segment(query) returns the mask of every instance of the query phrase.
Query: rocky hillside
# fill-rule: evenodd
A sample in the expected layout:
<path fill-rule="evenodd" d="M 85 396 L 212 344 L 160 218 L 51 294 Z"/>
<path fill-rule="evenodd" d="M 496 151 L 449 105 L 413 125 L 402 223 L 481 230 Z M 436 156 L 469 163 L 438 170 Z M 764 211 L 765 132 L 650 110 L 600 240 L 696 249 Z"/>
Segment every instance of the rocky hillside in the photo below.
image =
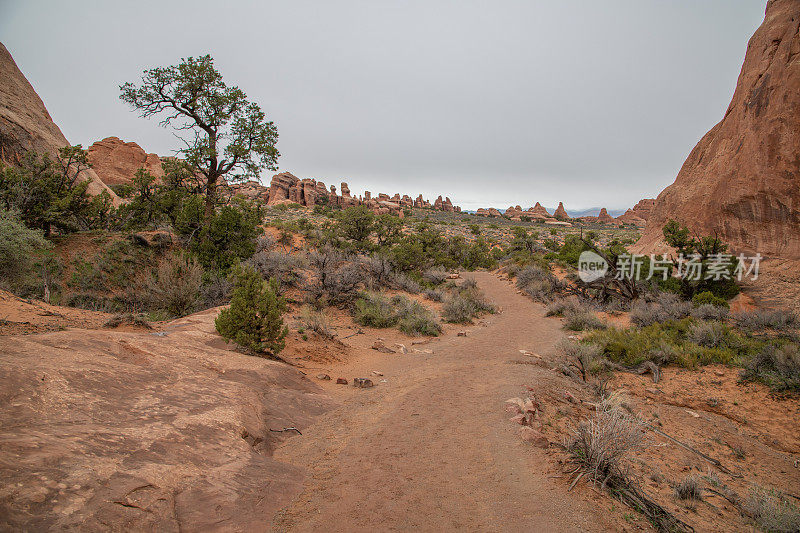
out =
<path fill-rule="evenodd" d="M 737 251 L 782 257 L 789 259 L 800 259 L 800 0 L 769 0 L 764 21 L 749 41 L 744 61 L 732 100 L 722 120 L 705 135 L 690 153 L 675 181 L 657 197 L 647 229 L 634 249 L 639 252 L 658 252 L 664 249 L 662 227 L 670 219 L 677 219 L 699 234 L 717 234 Z"/>
<path fill-rule="evenodd" d="M 55 157 L 59 149 L 70 144 L 50 116 L 43 102 L 15 63 L 9 51 L 0 42 L 0 162 L 17 163 L 25 153 L 32 150 L 41 154 L 48 153 Z M 116 203 L 119 199 L 100 179 L 94 171 L 90 169 L 83 173 L 90 182 L 89 192 L 96 195 L 105 190 Z"/>
<path fill-rule="evenodd" d="M 144 168 L 156 177 L 163 176 L 160 156 L 153 153 L 147 154 L 136 142 L 125 142 L 116 137 L 108 137 L 91 145 L 88 149 L 88 158 L 94 170 L 105 184 L 109 186 L 129 183 L 139 168 Z"/>

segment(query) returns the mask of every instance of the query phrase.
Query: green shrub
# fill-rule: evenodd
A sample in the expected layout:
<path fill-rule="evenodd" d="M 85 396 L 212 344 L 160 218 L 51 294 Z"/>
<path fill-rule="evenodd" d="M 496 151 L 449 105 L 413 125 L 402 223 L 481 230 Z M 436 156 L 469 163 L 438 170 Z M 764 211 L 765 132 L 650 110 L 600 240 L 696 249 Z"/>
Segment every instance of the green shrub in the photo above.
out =
<path fill-rule="evenodd" d="M 734 315 L 734 320 L 740 328 L 751 331 L 757 331 L 767 329 L 771 329 L 777 331 L 787 331 L 795 329 L 800 325 L 800 321 L 795 314 L 788 310 L 778 309 L 769 309 L 767 310 L 759 310 L 748 312 L 744 312 Z"/>
<path fill-rule="evenodd" d="M 742 379 L 763 382 L 775 391 L 783 391 L 800 392 L 800 347 L 793 343 L 788 343 L 781 346 L 766 343 L 757 354 L 746 364 L 742 374 Z"/>
<path fill-rule="evenodd" d="M 29 229 L 21 221 L 16 213 L 0 208 L 0 279 L 6 282 L 16 283 L 31 272 L 34 266 L 35 256 L 38 252 L 52 247 L 51 243 L 44 238 L 41 231 Z"/>
<path fill-rule="evenodd" d="M 385 328 L 397 326 L 403 332 L 410 335 L 420 335 L 437 336 L 441 331 L 441 327 L 437 322 L 435 314 L 420 303 L 399 295 L 390 298 L 378 293 L 364 293 L 356 300 L 354 316 L 356 322 L 362 325 L 377 328 Z"/>
<path fill-rule="evenodd" d="M 516 273 L 516 286 L 535 300 L 546 302 L 552 300 L 560 289 L 561 284 L 555 276 L 546 270 L 536 265 L 530 265 Z"/>
<path fill-rule="evenodd" d="M 226 205 L 220 209 L 207 224 L 202 224 L 198 233 L 192 241 L 190 248 L 197 256 L 204 269 L 209 270 L 218 270 L 225 273 L 238 261 L 246 259 L 252 256 L 256 249 L 257 226 L 259 219 L 257 212 L 244 206 L 234 206 Z"/>
<path fill-rule="evenodd" d="M 445 300 L 442 310 L 442 316 L 446 322 L 464 324 L 471 323 L 472 318 L 487 312 L 493 313 L 495 310 L 494 306 L 486 300 L 483 294 L 478 288 L 474 280 L 469 279 L 451 293 Z"/>
<path fill-rule="evenodd" d="M 392 303 L 389 298 L 377 293 L 365 293 L 355 301 L 355 309 L 354 318 L 357 323 L 365 326 L 377 328 L 387 328 L 395 326 L 399 322 L 399 318 Z"/>
<path fill-rule="evenodd" d="M 232 272 L 234 287 L 230 307 L 221 311 L 215 321 L 216 329 L 223 337 L 257 353 L 278 354 L 284 347 L 288 329 L 284 324 L 282 315 L 286 310 L 285 300 L 278 292 L 278 282 L 273 277 L 267 282 L 250 266 L 237 266 Z"/>
<path fill-rule="evenodd" d="M 729 308 L 729 304 L 726 299 L 714 295 L 714 293 L 710 291 L 704 291 L 694 295 L 692 298 L 692 302 L 695 307 L 698 307 L 707 304 L 719 307 Z"/>

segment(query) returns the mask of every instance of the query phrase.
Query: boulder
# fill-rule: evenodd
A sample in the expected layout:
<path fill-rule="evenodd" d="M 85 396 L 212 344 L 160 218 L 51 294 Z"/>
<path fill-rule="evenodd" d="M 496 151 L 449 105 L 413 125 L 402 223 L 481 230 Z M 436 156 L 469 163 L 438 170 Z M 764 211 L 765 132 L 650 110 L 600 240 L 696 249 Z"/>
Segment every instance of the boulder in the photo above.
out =
<path fill-rule="evenodd" d="M 109 185 L 127 184 L 131 182 L 139 169 L 143 168 L 158 178 L 164 175 L 160 157 L 153 153 L 146 153 L 136 142 L 126 142 L 116 137 L 108 137 L 92 144 L 87 151 L 90 164 L 104 184 Z"/>
<path fill-rule="evenodd" d="M 721 121 L 702 138 L 689 155 L 674 182 L 658 195 L 643 235 L 633 248 L 637 253 L 656 253 L 666 251 L 662 228 L 671 218 L 685 224 L 693 234 L 718 236 L 736 252 L 800 259 L 800 97 L 800 3 L 796 0 L 769 0 L 764 21 L 749 41 L 743 64 L 731 102 Z"/>

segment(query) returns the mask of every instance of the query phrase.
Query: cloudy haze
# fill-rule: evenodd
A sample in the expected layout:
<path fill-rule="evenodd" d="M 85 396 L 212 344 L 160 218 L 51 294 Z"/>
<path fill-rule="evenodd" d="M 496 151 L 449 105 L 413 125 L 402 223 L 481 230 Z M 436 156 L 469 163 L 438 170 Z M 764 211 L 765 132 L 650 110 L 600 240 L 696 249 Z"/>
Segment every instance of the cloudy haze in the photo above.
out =
<path fill-rule="evenodd" d="M 447 196 L 463 207 L 556 204 L 561 200 L 572 210 L 593 207 L 626 208 L 642 197 L 653 197 L 672 181 L 691 148 L 722 116 L 732 95 L 749 37 L 763 18 L 764 0 L 607 1 L 397 2 L 126 2 L 39 2 L 0 0 L 0 37 L 70 142 L 86 145 L 110 135 L 137 142 L 147 151 L 167 155 L 179 145 L 172 132 L 134 114 L 118 99 L 120 83 L 139 80 L 142 69 L 176 63 L 181 57 L 211 53 L 226 81 L 242 88 L 279 127 L 280 169 L 333 184 L 348 181 L 350 190 Z"/>

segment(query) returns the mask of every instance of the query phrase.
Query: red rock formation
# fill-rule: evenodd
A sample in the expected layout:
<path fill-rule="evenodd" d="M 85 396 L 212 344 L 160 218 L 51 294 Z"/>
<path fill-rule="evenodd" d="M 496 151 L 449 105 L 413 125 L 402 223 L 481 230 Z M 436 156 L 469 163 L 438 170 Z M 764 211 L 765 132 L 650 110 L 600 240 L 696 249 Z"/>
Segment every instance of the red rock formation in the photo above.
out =
<path fill-rule="evenodd" d="M 563 202 L 559 202 L 559 204 L 557 208 L 554 213 L 554 217 L 557 219 L 562 220 L 566 220 L 570 219 L 570 218 L 564 207 Z"/>
<path fill-rule="evenodd" d="M 662 227 L 669 219 L 677 219 L 698 234 L 716 234 L 736 251 L 800 259 L 800 92 L 800 2 L 796 0 L 769 0 L 764 21 L 750 40 L 732 100 L 722 120 L 703 137 L 687 158 L 674 183 L 659 194 L 642 237 L 633 248 L 638 252 L 658 252 L 664 250 Z"/>
<path fill-rule="evenodd" d="M 108 137 L 92 144 L 87 150 L 89 162 L 102 181 L 107 185 L 125 184 L 130 183 L 138 170 L 142 167 L 158 178 L 164 175 L 160 157 L 154 153 L 148 154 L 136 142 L 125 142 L 116 137 Z"/>
<path fill-rule="evenodd" d="M 634 215 L 646 221 L 648 220 L 656 200 L 654 199 L 642 199 L 631 209 Z"/>
<path fill-rule="evenodd" d="M 535 215 L 543 217 L 551 217 L 550 213 L 538 202 L 537 201 L 535 205 L 533 208 L 532 213 Z"/>
<path fill-rule="evenodd" d="M 268 205 L 275 205 L 281 203 L 288 203 L 294 201 L 290 199 L 290 190 L 296 185 L 299 180 L 297 177 L 288 172 L 284 172 L 273 176 L 270 185 Z"/>
<path fill-rule="evenodd" d="M 597 218 L 597 222 L 603 224 L 611 224 L 615 223 L 615 219 L 608 214 L 606 208 L 601 208 L 600 212 Z"/>
<path fill-rule="evenodd" d="M 15 164 L 30 150 L 56 157 L 59 149 L 70 144 L 52 119 L 39 96 L 17 66 L 8 50 L 0 42 L 0 162 Z M 105 191 L 111 197 L 114 204 L 118 205 L 120 201 L 116 194 L 107 187 L 92 168 L 83 172 L 83 176 L 89 183 L 88 192 L 95 195 Z"/>
<path fill-rule="evenodd" d="M 616 217 L 616 222 L 623 224 L 633 224 L 640 227 L 644 227 L 646 225 L 646 221 L 634 213 L 633 209 L 629 209 L 622 215 Z"/>

